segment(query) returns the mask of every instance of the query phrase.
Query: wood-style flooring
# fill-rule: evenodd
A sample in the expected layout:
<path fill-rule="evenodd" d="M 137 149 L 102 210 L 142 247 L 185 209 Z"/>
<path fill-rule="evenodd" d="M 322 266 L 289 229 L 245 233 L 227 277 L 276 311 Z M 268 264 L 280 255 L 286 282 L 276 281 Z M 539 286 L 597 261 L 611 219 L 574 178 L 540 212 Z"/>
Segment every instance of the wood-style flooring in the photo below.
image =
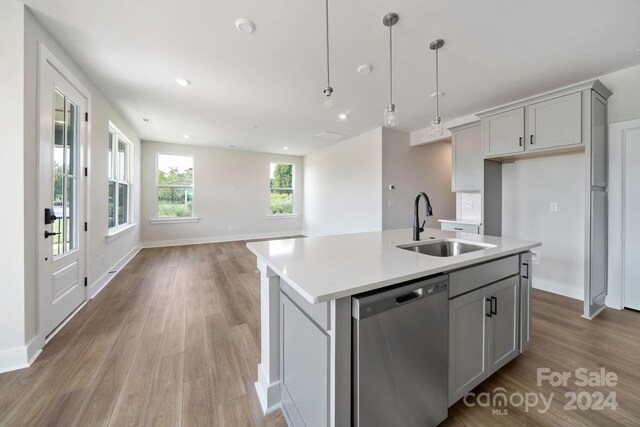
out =
<path fill-rule="evenodd" d="M 0 375 L 0 426 L 135 426 L 139 425 L 284 426 L 285 422 L 280 411 L 263 417 L 254 387 L 259 359 L 259 279 L 254 257 L 245 247 L 246 241 L 143 250 L 48 343 L 32 367 Z M 581 302 L 535 290 L 533 297 L 533 343 L 530 349 L 479 386 L 474 392 L 480 393 L 502 387 L 509 392 L 558 394 L 547 413 L 508 405 L 506 415 L 492 414 L 492 408 L 465 406 L 462 401 L 450 408 L 449 426 L 503 426 L 526 425 L 577 426 L 640 425 L 640 312 L 607 310 L 592 322 L 580 318 Z M 566 400 L 562 395 L 574 387 L 536 387 L 536 372 L 541 366 L 562 372 L 582 367 L 595 371 L 603 367 L 618 374 L 618 385 L 612 389 L 587 389 L 617 392 L 617 411 L 563 411 Z"/>

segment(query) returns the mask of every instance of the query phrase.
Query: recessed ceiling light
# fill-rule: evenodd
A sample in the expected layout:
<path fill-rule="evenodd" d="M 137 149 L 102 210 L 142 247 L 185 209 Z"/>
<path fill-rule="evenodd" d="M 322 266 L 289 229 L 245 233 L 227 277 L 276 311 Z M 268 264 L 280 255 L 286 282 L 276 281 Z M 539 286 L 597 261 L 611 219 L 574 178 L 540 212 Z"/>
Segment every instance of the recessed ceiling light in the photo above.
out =
<path fill-rule="evenodd" d="M 340 120 L 346 120 L 348 117 L 348 115 L 346 114 L 339 114 L 338 116 Z"/>
<path fill-rule="evenodd" d="M 362 64 L 357 67 L 357 71 L 361 73 L 366 74 L 370 73 L 373 69 L 373 66 L 369 64 Z"/>
<path fill-rule="evenodd" d="M 177 77 L 176 79 L 175 77 L 175 82 L 180 86 L 181 86 L 185 87 L 190 85 L 191 83 L 190 81 L 186 79 L 181 77 Z"/>
<path fill-rule="evenodd" d="M 251 20 L 244 18 L 238 18 L 235 22 L 235 26 L 238 31 L 248 34 L 254 32 L 256 28 L 256 25 Z"/>
<path fill-rule="evenodd" d="M 282 148 L 285 150 L 288 150 L 288 147 L 286 146 Z"/>
<path fill-rule="evenodd" d="M 192 136 L 188 134 L 184 134 L 186 135 L 183 135 L 185 139 L 190 139 L 191 137 Z"/>

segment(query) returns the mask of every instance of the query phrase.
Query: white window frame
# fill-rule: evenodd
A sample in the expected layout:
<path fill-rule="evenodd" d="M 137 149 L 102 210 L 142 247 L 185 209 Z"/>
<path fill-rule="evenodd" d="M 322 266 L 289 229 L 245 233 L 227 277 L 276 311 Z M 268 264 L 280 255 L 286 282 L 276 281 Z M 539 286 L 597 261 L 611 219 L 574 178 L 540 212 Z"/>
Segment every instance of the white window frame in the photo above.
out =
<path fill-rule="evenodd" d="M 272 219 L 296 218 L 298 215 L 296 208 L 296 190 L 295 186 L 296 176 L 296 166 L 293 162 L 279 161 L 270 161 L 269 166 L 269 174 L 267 182 L 268 192 L 268 207 L 267 218 Z M 291 188 L 271 188 L 270 180 L 271 178 L 270 173 L 270 169 L 272 164 L 283 164 L 292 166 L 292 179 Z M 285 214 L 271 213 L 271 190 L 291 190 L 292 198 L 292 213 Z"/>
<path fill-rule="evenodd" d="M 190 223 L 199 221 L 199 217 L 195 216 L 195 212 L 196 206 L 195 201 L 196 197 L 195 186 L 196 175 L 195 168 L 195 156 L 191 154 L 178 153 L 172 152 L 156 152 L 155 157 L 155 174 L 154 178 L 155 188 L 155 209 L 154 218 L 150 219 L 150 224 L 182 223 Z M 193 169 L 191 186 L 183 185 L 168 186 L 164 185 L 161 187 L 187 188 L 191 188 L 192 200 L 192 211 L 191 216 L 181 217 L 161 217 L 158 215 L 159 211 L 159 207 L 158 194 L 160 186 L 158 182 L 158 159 L 160 155 L 170 156 L 189 157 L 192 159 L 192 167 Z"/>
<path fill-rule="evenodd" d="M 109 185 L 115 181 L 114 206 L 115 211 L 114 213 L 115 225 L 111 226 L 108 225 L 107 241 L 111 240 L 117 235 L 134 227 L 133 217 L 134 213 L 132 203 L 133 174 L 131 168 L 132 163 L 131 158 L 133 155 L 133 143 L 111 122 L 109 122 L 109 139 L 113 134 L 115 137 L 113 141 L 114 145 L 111 154 L 111 171 L 108 171 L 107 180 Z M 118 219 L 119 191 L 120 184 L 126 184 L 128 188 L 127 195 L 127 222 L 119 224 Z M 125 177 L 119 176 L 118 157 L 118 142 L 124 143 L 125 147 Z"/>

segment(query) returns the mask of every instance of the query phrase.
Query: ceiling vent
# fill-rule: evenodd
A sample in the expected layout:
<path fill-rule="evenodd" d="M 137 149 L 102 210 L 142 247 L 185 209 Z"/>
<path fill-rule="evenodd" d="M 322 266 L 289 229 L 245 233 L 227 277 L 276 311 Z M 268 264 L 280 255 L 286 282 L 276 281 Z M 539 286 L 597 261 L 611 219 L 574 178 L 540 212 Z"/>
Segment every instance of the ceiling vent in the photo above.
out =
<path fill-rule="evenodd" d="M 343 134 L 325 131 L 320 131 L 316 136 L 321 138 L 333 140 L 337 140 L 342 138 L 346 135 Z"/>

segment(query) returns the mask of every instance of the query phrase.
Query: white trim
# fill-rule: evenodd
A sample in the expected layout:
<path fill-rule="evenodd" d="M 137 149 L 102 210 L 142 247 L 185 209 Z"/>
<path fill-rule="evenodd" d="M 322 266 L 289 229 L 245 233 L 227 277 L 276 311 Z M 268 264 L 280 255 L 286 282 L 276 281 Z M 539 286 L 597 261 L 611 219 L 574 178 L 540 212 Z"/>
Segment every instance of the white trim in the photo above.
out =
<path fill-rule="evenodd" d="M 268 383 L 267 377 L 261 362 L 258 366 L 258 380 L 254 383 L 264 416 L 281 408 L 281 398 L 280 381 L 273 383 Z"/>
<path fill-rule="evenodd" d="M 307 237 L 319 237 L 324 235 L 317 233 L 315 233 L 307 230 L 303 230 L 305 231 L 302 231 L 302 234 Z"/>
<path fill-rule="evenodd" d="M 608 229 L 609 240 L 608 249 L 608 294 L 605 301 L 606 306 L 618 309 L 623 309 L 625 305 L 624 295 L 625 291 L 624 279 L 625 275 L 624 265 L 625 253 L 624 247 L 626 234 L 625 225 L 626 218 L 624 214 L 625 208 L 624 202 L 625 180 L 625 132 L 640 128 L 640 119 L 626 121 L 613 123 L 609 125 L 608 139 L 609 143 L 608 162 L 608 216 L 609 220 Z"/>
<path fill-rule="evenodd" d="M 173 246 L 191 245 L 226 242 L 257 239 L 276 238 L 282 238 L 303 235 L 302 230 L 294 230 L 292 231 L 248 234 L 242 235 L 231 235 L 215 236 L 196 238 L 180 239 L 157 241 L 152 241 L 144 242 L 140 245 L 144 248 L 149 248 Z"/>
<path fill-rule="evenodd" d="M 106 243 L 113 241 L 135 228 L 137 224 L 135 223 L 131 223 L 129 224 L 123 225 L 109 230 L 105 238 Z"/>
<path fill-rule="evenodd" d="M 266 219 L 270 220 L 273 219 L 294 219 L 299 217 L 299 214 L 268 214 L 267 216 L 266 214 Z"/>
<path fill-rule="evenodd" d="M 198 217 L 169 217 L 167 218 L 153 218 L 149 220 L 149 223 L 153 225 L 163 224 L 186 223 L 194 223 L 199 222 L 200 218 Z"/>
<path fill-rule="evenodd" d="M 584 300 L 584 289 L 565 285 L 560 283 L 554 282 L 549 281 L 534 277 L 532 286 L 533 288 L 556 294 L 575 299 L 582 301 Z"/>
<path fill-rule="evenodd" d="M 89 286 L 88 290 L 89 298 L 92 299 L 101 291 L 106 287 L 117 273 L 119 271 L 127 265 L 138 253 L 142 247 L 141 245 L 136 245 L 133 249 L 122 258 L 111 268 L 93 283 Z"/>
<path fill-rule="evenodd" d="M 26 346 L 22 347 L 18 347 L 6 350 L 0 351 L 0 374 L 3 373 L 26 368 L 30 366 L 27 355 L 28 351 Z"/>

